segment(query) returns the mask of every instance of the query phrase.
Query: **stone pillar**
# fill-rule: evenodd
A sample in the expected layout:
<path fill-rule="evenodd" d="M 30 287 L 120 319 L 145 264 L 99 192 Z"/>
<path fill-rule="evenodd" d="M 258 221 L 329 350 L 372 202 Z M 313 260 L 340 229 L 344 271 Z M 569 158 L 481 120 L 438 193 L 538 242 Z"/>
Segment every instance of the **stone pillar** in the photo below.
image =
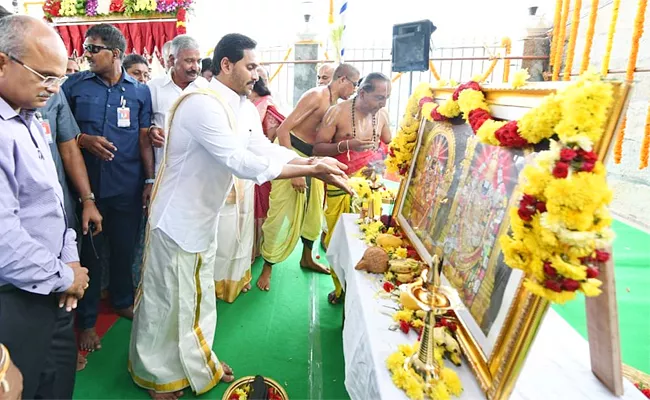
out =
<path fill-rule="evenodd" d="M 547 33 L 550 28 L 544 17 L 540 17 L 536 16 L 537 7 L 529 7 L 529 21 L 526 28 L 527 35 L 524 39 L 524 43 L 523 56 L 544 56 L 548 57 L 550 54 L 550 40 Z M 549 61 L 548 60 L 522 60 L 522 68 L 527 68 L 530 75 L 530 81 L 544 81 L 544 72 L 549 70 Z"/>
<path fill-rule="evenodd" d="M 316 63 L 298 63 L 294 65 L 293 106 L 295 106 L 302 95 L 310 89 L 316 86 L 317 82 L 317 67 Z M 298 41 L 295 45 L 295 52 L 294 56 L 296 61 L 318 60 L 318 53 L 319 47 L 318 43 L 310 39 Z"/>

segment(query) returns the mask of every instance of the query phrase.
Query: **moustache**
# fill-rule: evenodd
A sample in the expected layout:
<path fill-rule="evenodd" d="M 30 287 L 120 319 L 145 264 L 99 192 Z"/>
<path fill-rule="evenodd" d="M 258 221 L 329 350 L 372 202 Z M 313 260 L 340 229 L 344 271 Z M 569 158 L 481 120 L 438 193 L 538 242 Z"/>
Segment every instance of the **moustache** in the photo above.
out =
<path fill-rule="evenodd" d="M 186 73 L 188 75 L 197 75 L 198 73 L 198 71 L 196 70 L 187 70 Z"/>
<path fill-rule="evenodd" d="M 40 92 L 38 95 L 38 97 L 46 98 L 49 99 L 52 95 L 50 93 L 46 92 Z"/>

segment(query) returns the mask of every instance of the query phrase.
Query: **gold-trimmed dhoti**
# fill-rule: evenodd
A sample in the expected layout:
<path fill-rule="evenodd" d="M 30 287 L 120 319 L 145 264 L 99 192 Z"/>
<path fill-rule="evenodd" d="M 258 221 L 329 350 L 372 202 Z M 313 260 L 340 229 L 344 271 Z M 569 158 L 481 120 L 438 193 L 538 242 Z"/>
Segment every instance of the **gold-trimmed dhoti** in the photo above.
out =
<path fill-rule="evenodd" d="M 267 218 L 262 227 L 263 233 L 263 240 L 261 248 L 261 254 L 265 261 L 274 264 L 281 262 L 289 257 L 301 237 L 312 242 L 317 240 L 320 235 L 323 216 L 324 192 L 324 184 L 321 180 L 307 178 L 308 187 L 306 193 L 299 193 L 293 187 L 289 179 L 272 181 L 269 202 L 269 209 Z M 305 143 L 296 137 L 292 135 L 292 144 L 295 152 L 302 157 L 311 157 L 311 145 Z"/>
<path fill-rule="evenodd" d="M 214 263 L 216 252 L 215 242 L 203 253 L 189 253 L 183 250 L 160 229 L 152 229 L 149 233 L 148 244 L 145 250 L 141 283 L 135 305 L 135 314 L 131 334 L 128 369 L 135 383 L 144 388 L 160 392 L 174 392 L 190 386 L 198 394 L 207 392 L 219 382 L 224 372 L 220 363 L 212 348 L 216 325 L 216 298 L 214 294 Z"/>

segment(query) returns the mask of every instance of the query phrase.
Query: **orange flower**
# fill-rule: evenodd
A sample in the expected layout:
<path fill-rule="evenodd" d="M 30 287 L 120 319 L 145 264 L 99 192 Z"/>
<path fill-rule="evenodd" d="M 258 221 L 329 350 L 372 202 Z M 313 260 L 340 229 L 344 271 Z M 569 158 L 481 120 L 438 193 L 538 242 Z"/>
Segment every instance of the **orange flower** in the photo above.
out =
<path fill-rule="evenodd" d="M 592 47 L 595 30 L 595 26 L 597 17 L 598 7 L 599 0 L 592 0 L 591 7 L 590 17 L 586 35 L 585 46 L 583 54 L 582 62 L 580 70 L 580 74 L 586 71 L 589 66 L 590 58 L 590 52 Z"/>
<path fill-rule="evenodd" d="M 571 25 L 571 30 L 566 59 L 563 80 L 566 81 L 570 80 L 573 63 L 575 52 L 575 48 L 579 25 L 580 19 L 580 13 L 582 5 L 582 0 L 576 0 L 574 6 L 573 19 Z"/>
<path fill-rule="evenodd" d="M 632 81 L 634 77 L 634 72 L 636 68 L 639 46 L 639 42 L 643 33 L 643 27 L 645 19 L 645 13 L 647 6 L 647 0 L 639 0 L 632 39 L 632 45 L 628 59 L 628 64 L 626 74 L 626 81 Z M 626 123 L 626 120 L 625 120 L 619 133 L 616 144 L 615 151 L 615 163 L 618 164 L 621 162 L 622 154 L 622 144 L 624 140 Z"/>
<path fill-rule="evenodd" d="M 563 9 L 561 18 L 556 51 L 555 56 L 553 71 L 552 80 L 557 81 L 559 77 L 560 72 L 563 53 L 565 36 L 566 36 L 566 26 L 569 13 L 570 0 L 563 0 Z"/>
<path fill-rule="evenodd" d="M 554 62 L 555 56 L 558 40 L 559 31 L 562 8 L 562 0 L 556 0 L 554 19 L 553 25 L 552 40 L 549 60 L 551 68 L 554 66 Z"/>
<path fill-rule="evenodd" d="M 612 12 L 612 16 L 610 22 L 607 41 L 606 48 L 601 67 L 601 75 L 607 76 L 609 68 L 609 64 L 611 56 L 611 51 L 613 46 L 613 42 L 617 21 L 620 5 L 621 0 L 614 0 L 613 5 Z"/>
<path fill-rule="evenodd" d="M 644 169 L 648 167 L 649 158 L 650 142 L 650 104 L 649 104 L 646 117 L 645 132 L 643 142 L 641 147 L 640 160 L 640 164 L 639 169 Z"/>

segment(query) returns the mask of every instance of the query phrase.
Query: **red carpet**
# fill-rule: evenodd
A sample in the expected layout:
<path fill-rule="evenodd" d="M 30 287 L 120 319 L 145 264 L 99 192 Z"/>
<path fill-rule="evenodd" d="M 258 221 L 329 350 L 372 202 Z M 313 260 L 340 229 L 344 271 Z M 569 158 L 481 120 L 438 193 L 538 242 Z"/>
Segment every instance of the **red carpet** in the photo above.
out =
<path fill-rule="evenodd" d="M 102 338 L 108 330 L 112 327 L 114 323 L 118 320 L 119 316 L 115 314 L 107 299 L 100 301 L 100 308 L 96 324 L 96 330 L 99 337 Z M 80 351 L 81 354 L 85 355 L 88 353 L 85 351 Z"/>

